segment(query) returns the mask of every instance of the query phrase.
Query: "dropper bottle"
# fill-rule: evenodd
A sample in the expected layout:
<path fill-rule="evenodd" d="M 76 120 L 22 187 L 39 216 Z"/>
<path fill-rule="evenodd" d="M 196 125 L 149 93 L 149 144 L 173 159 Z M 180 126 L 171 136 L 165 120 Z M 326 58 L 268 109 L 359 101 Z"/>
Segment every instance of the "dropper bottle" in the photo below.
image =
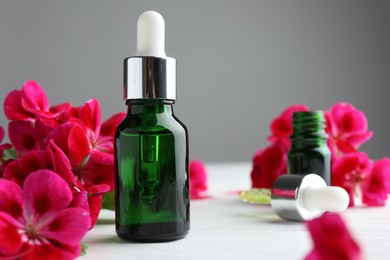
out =
<path fill-rule="evenodd" d="M 173 112 L 173 105 L 176 99 L 176 60 L 165 55 L 165 25 L 163 17 L 159 13 L 152 11 L 148 11 L 140 15 L 137 24 L 137 49 L 136 56 L 124 59 L 124 98 L 128 107 L 127 117 L 118 126 L 115 137 L 116 192 L 115 196 L 116 232 L 119 237 L 126 240 L 148 242 L 156 242 L 176 240 L 185 236 L 190 228 L 188 160 L 188 133 L 184 124 L 177 119 Z"/>

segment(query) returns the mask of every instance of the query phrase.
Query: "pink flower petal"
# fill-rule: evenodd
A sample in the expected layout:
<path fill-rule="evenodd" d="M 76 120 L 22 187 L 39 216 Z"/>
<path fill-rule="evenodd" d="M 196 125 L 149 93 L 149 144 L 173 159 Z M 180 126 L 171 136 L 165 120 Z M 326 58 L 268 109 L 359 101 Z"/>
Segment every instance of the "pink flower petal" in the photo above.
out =
<path fill-rule="evenodd" d="M 77 185 L 76 184 L 76 182 L 75 177 L 71 169 L 71 166 L 69 160 L 61 149 L 52 141 L 51 141 L 47 147 L 46 150 L 47 153 L 50 157 L 52 161 L 53 165 L 53 171 L 57 173 L 60 176 L 71 186 Z"/>
<path fill-rule="evenodd" d="M 385 175 L 385 181 L 387 188 L 388 193 L 390 194 L 390 158 L 388 158 L 386 157 L 373 163 L 372 173 L 381 172 Z"/>
<path fill-rule="evenodd" d="M 39 140 L 36 136 L 34 126 L 32 122 L 20 121 L 13 121 L 9 123 L 9 128 L 8 130 L 10 139 L 16 150 L 21 153 L 25 153 L 33 150 L 40 149 L 40 145 Z"/>
<path fill-rule="evenodd" d="M 107 153 L 112 154 L 114 153 L 114 149 L 113 145 L 114 139 L 112 136 L 102 136 L 100 135 L 96 141 L 94 149 L 98 150 L 99 151 Z"/>
<path fill-rule="evenodd" d="M 333 185 L 341 186 L 344 184 L 349 183 L 355 185 L 354 181 L 358 181 L 362 180 L 370 173 L 371 169 L 371 161 L 365 153 L 360 152 L 358 153 L 347 154 L 341 158 L 333 165 L 332 170 Z"/>
<path fill-rule="evenodd" d="M 340 131 L 344 132 L 353 133 L 361 133 L 367 131 L 368 125 L 367 120 L 365 116 L 362 111 L 356 110 L 351 110 L 353 111 L 349 111 L 345 112 L 341 119 L 338 126 L 340 130 Z"/>
<path fill-rule="evenodd" d="M 5 135 L 5 131 L 4 131 L 3 127 L 0 126 L 0 144 L 2 142 Z"/>
<path fill-rule="evenodd" d="M 288 107 L 281 113 L 280 117 L 287 119 L 292 121 L 292 117 L 293 113 L 298 112 L 302 112 L 311 110 L 305 105 L 303 104 L 298 104 L 296 105 L 292 105 Z"/>
<path fill-rule="evenodd" d="M 69 187 L 64 180 L 55 173 L 49 170 L 39 170 L 29 174 L 24 183 L 23 188 L 23 196 L 28 216 L 34 214 L 42 215 L 48 212 L 60 210 L 64 208 L 69 205 L 72 200 L 72 194 Z"/>
<path fill-rule="evenodd" d="M 362 198 L 362 202 L 370 206 L 381 206 L 385 205 L 385 203 L 388 197 L 388 193 L 390 186 L 390 158 L 385 158 L 374 162 L 372 168 L 371 173 L 366 179 L 362 188 L 363 197 Z"/>
<path fill-rule="evenodd" d="M 35 118 L 48 118 L 48 119 L 52 118 L 52 114 L 50 112 L 42 110 L 35 109 L 30 107 L 24 98 L 22 98 L 22 107 L 27 111 L 33 114 Z"/>
<path fill-rule="evenodd" d="M 53 243 L 54 242 L 69 245 L 74 245 L 79 244 L 81 240 L 88 230 L 90 226 L 90 218 L 89 213 L 85 209 L 79 208 L 66 208 L 55 215 L 55 217 L 38 233 Z"/>
<path fill-rule="evenodd" d="M 54 128 L 58 126 L 58 122 L 57 122 L 53 119 L 48 119 L 48 120 L 41 118 L 39 118 L 35 121 L 34 126 L 34 130 L 35 130 L 34 134 L 37 140 L 40 140 L 40 143 L 43 148 L 47 137 Z"/>
<path fill-rule="evenodd" d="M 333 126 L 333 122 L 329 112 L 325 110 L 326 111 L 322 111 L 324 112 L 325 124 L 325 130 L 327 134 L 331 137 L 332 137 L 333 130 L 332 132 Z"/>
<path fill-rule="evenodd" d="M 290 135 L 291 135 L 293 130 L 292 123 L 292 116 L 294 112 L 307 111 L 310 109 L 307 106 L 303 105 L 292 105 L 284 110 L 279 116 L 272 121 L 271 126 L 271 130 L 272 134 L 273 135 L 268 138 L 273 143 L 275 139 L 284 138 L 289 139 Z M 288 148 L 289 147 L 289 143 L 287 143 Z"/>
<path fill-rule="evenodd" d="M 49 135 L 47 139 L 47 141 L 53 140 L 56 145 L 66 154 L 70 153 L 69 152 L 68 142 L 69 134 L 71 130 L 75 125 L 74 123 L 65 123 L 55 128 Z"/>
<path fill-rule="evenodd" d="M 372 132 L 367 132 L 368 126 L 367 119 L 363 112 L 357 109 L 350 104 L 346 103 L 337 103 L 331 107 L 327 118 L 330 123 L 331 131 L 328 130 L 328 133 L 332 139 L 337 140 L 334 144 L 341 153 L 346 153 L 355 152 L 358 147 L 363 143 L 369 140 L 372 136 Z"/>
<path fill-rule="evenodd" d="M 25 83 L 22 88 L 22 97 L 28 107 L 27 108 L 31 110 L 30 112 L 35 110 L 36 111 L 48 111 L 49 109 L 49 102 L 45 92 L 44 91 L 36 81 L 30 80 Z"/>
<path fill-rule="evenodd" d="M 91 225 L 90 229 L 92 229 L 96 223 L 102 206 L 103 196 L 101 195 L 93 195 L 88 197 L 89 210 L 91 219 Z"/>
<path fill-rule="evenodd" d="M 103 123 L 101 126 L 100 135 L 105 136 L 111 136 L 113 137 L 117 127 L 119 124 L 119 123 L 123 121 L 126 116 L 126 113 L 118 113 L 112 116 L 104 122 Z"/>
<path fill-rule="evenodd" d="M 292 125 L 290 120 L 290 122 L 284 118 L 279 117 L 279 118 L 274 119 L 271 124 L 271 131 L 274 137 L 275 136 L 282 136 L 289 137 L 291 134 L 293 130 Z"/>
<path fill-rule="evenodd" d="M 86 186 L 86 191 L 87 191 L 89 195 L 97 195 L 109 192 L 109 191 L 113 189 L 107 184 L 106 184 L 102 183 L 104 184 L 99 184 L 87 187 Z"/>
<path fill-rule="evenodd" d="M 52 131 L 48 136 L 48 140 L 53 140 L 54 142 L 68 157 L 73 168 L 74 167 L 78 167 L 88 155 L 91 148 L 85 132 L 83 128 L 79 125 L 73 122 L 68 122 L 59 126 Z"/>
<path fill-rule="evenodd" d="M 14 181 L 21 186 L 22 186 L 26 178 L 31 172 L 42 169 L 47 169 L 52 170 L 52 164 L 50 159 L 44 150 L 35 150 L 25 154 L 23 157 L 22 157 L 16 161 L 11 162 L 5 169 L 3 177 L 6 179 Z"/>
<path fill-rule="evenodd" d="M 346 138 L 346 141 L 350 143 L 351 145 L 357 149 L 362 144 L 366 142 L 373 136 L 373 132 L 371 131 L 370 131 L 363 133 L 359 134 L 355 134 L 350 136 Z"/>
<path fill-rule="evenodd" d="M 74 208 L 81 208 L 89 212 L 88 197 L 88 193 L 85 191 L 81 191 L 79 192 L 73 192 L 73 199 L 70 204 L 69 207 Z"/>
<path fill-rule="evenodd" d="M 208 189 L 207 184 L 207 178 L 208 178 L 206 169 L 201 160 L 194 160 L 192 161 L 191 161 L 189 166 L 190 180 L 190 191 L 195 194 L 200 192 L 205 191 Z"/>
<path fill-rule="evenodd" d="M 67 102 L 65 103 L 63 103 L 50 107 L 49 112 L 52 113 L 53 117 L 57 119 L 60 123 L 66 123 L 64 115 L 71 109 L 71 104 Z"/>
<path fill-rule="evenodd" d="M 73 166 L 79 165 L 82 164 L 89 154 L 91 150 L 91 146 L 86 134 L 86 133 L 82 127 L 78 125 L 74 125 L 74 127 L 70 130 L 68 138 L 68 151 L 69 151 L 68 155 L 71 162 Z"/>
<path fill-rule="evenodd" d="M 339 103 L 334 104 L 329 110 L 330 117 L 332 118 L 333 122 L 337 125 L 342 125 L 342 123 L 343 117 L 345 113 L 352 110 L 356 110 L 356 108 L 350 104 L 348 103 L 339 102 Z"/>
<path fill-rule="evenodd" d="M 360 152 L 358 153 L 353 153 L 347 154 L 342 157 L 338 158 L 334 163 L 332 167 L 332 185 L 337 186 L 344 188 L 348 193 L 350 197 L 350 206 L 354 206 L 354 193 L 356 188 L 359 188 L 359 186 L 367 177 L 370 173 L 372 165 L 371 166 L 371 161 L 365 153 Z"/>
<path fill-rule="evenodd" d="M 13 258 L 21 251 L 23 243 L 22 237 L 20 233 L 19 234 L 19 229 L 18 225 L 13 217 L 4 212 L 0 212 L 0 259 L 8 258 Z"/>
<path fill-rule="evenodd" d="M 79 117 L 81 107 L 72 107 L 67 111 L 65 112 L 63 117 L 65 121 L 66 122 L 71 119 L 74 118 L 78 119 Z"/>
<path fill-rule="evenodd" d="M 22 95 L 21 91 L 17 90 L 14 90 L 8 94 L 4 102 L 4 112 L 6 116 L 9 120 L 18 120 L 29 121 L 33 121 L 35 117 L 34 114 L 31 113 L 25 110 L 22 105 Z"/>
<path fill-rule="evenodd" d="M 287 155 L 282 147 L 278 145 L 272 145 L 262 151 L 258 151 L 255 155 L 253 159 L 253 166 L 251 174 L 252 184 L 252 188 L 272 188 L 273 184 L 278 177 L 282 174 L 287 172 Z"/>
<path fill-rule="evenodd" d="M 345 140 L 339 139 L 334 143 L 335 145 L 335 147 L 338 153 L 341 155 L 349 153 L 353 153 L 357 152 L 356 148 L 350 143 Z"/>
<path fill-rule="evenodd" d="M 114 189 L 114 160 L 113 155 L 94 150 L 92 150 L 89 159 L 86 164 L 82 167 L 80 171 L 80 175 L 81 179 L 85 182 L 86 186 L 90 186 L 100 184 L 106 184 L 110 186 L 111 190 Z"/>
<path fill-rule="evenodd" d="M 80 120 L 84 123 L 87 128 L 93 131 L 96 135 L 96 136 L 100 133 L 101 115 L 100 106 L 98 100 L 96 99 L 92 99 L 88 101 L 81 107 L 80 112 Z"/>
<path fill-rule="evenodd" d="M 51 114 L 49 118 L 40 117 L 35 121 L 35 125 L 36 127 L 38 120 L 40 123 L 40 124 L 44 126 L 46 132 L 48 133 L 52 130 L 59 125 L 58 121 L 52 117 L 52 115 Z"/>
<path fill-rule="evenodd" d="M 34 245 L 29 253 L 25 256 L 20 259 L 23 260 L 28 260 L 53 259 L 57 260 L 74 259 L 80 256 L 81 250 L 81 244 L 71 245 L 52 243 L 43 243 L 45 244 Z"/>
<path fill-rule="evenodd" d="M 363 203 L 368 205 L 369 206 L 384 206 L 386 202 L 388 195 L 386 181 L 386 179 L 383 172 L 373 172 L 375 173 L 370 174 L 362 188 L 362 201 Z"/>
<path fill-rule="evenodd" d="M 307 222 L 307 226 L 310 232 L 314 246 L 313 250 L 305 257 L 305 260 L 339 259 L 358 260 L 362 259 L 362 254 L 358 244 L 351 235 L 340 215 L 336 214 L 325 213 L 324 215 L 316 219 Z"/>
<path fill-rule="evenodd" d="M 193 200 L 198 200 L 209 199 L 213 197 L 204 192 L 195 191 L 191 191 L 190 189 L 190 199 Z"/>
<path fill-rule="evenodd" d="M 22 216 L 23 209 L 22 204 L 23 206 L 22 192 L 21 188 L 15 183 L 8 180 L 2 179 L 0 179 L 0 212 L 6 212 L 12 216 L 13 218 L 18 219 Z M 2 241 L 1 238 L 0 241 Z"/>

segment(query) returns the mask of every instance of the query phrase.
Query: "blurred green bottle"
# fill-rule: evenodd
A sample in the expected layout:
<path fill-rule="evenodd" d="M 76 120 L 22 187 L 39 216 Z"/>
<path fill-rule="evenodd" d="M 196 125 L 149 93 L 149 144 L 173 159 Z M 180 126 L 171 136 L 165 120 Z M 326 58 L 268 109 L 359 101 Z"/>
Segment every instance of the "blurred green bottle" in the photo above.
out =
<path fill-rule="evenodd" d="M 328 185 L 331 185 L 331 154 L 327 144 L 328 136 L 325 131 L 325 119 L 322 111 L 310 111 L 306 112 L 295 112 L 292 117 L 293 123 L 293 133 L 290 138 L 291 140 L 291 147 L 288 156 L 288 172 L 292 174 L 305 174 L 314 173 L 320 175 Z"/>

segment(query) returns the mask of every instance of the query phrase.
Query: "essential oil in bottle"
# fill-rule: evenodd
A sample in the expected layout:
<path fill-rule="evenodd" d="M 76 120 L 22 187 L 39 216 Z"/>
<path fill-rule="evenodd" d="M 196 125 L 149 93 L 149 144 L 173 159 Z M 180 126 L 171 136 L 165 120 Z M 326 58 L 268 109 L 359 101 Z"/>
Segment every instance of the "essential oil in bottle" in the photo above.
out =
<path fill-rule="evenodd" d="M 116 184 L 115 198 L 116 232 L 119 237 L 126 240 L 145 242 L 158 242 L 169 241 L 183 238 L 188 233 L 190 226 L 189 180 L 188 169 L 188 133 L 186 127 L 173 113 L 173 105 L 176 99 L 176 63 L 175 59 L 167 57 L 164 48 L 165 26 L 163 16 L 153 11 L 144 12 L 139 18 L 137 25 L 137 51 L 136 56 L 124 59 L 124 98 L 128 107 L 127 117 L 119 125 L 116 132 L 114 144 L 115 150 Z"/>

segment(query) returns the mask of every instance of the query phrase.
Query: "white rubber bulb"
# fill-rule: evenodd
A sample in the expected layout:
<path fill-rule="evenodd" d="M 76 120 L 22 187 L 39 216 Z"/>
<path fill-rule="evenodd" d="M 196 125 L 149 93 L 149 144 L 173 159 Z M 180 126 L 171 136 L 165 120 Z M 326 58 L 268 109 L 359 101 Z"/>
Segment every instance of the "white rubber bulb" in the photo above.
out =
<path fill-rule="evenodd" d="M 307 209 L 312 211 L 317 210 L 333 212 L 340 212 L 344 210 L 348 207 L 349 201 L 349 196 L 347 192 L 343 188 L 339 187 L 329 186 L 331 187 L 311 188 L 308 187 L 305 191 L 303 201 Z"/>
<path fill-rule="evenodd" d="M 145 56 L 166 57 L 165 50 L 165 23 L 163 17 L 158 13 L 154 11 L 146 11 L 139 16 L 137 24 L 137 49 L 136 56 Z"/>

